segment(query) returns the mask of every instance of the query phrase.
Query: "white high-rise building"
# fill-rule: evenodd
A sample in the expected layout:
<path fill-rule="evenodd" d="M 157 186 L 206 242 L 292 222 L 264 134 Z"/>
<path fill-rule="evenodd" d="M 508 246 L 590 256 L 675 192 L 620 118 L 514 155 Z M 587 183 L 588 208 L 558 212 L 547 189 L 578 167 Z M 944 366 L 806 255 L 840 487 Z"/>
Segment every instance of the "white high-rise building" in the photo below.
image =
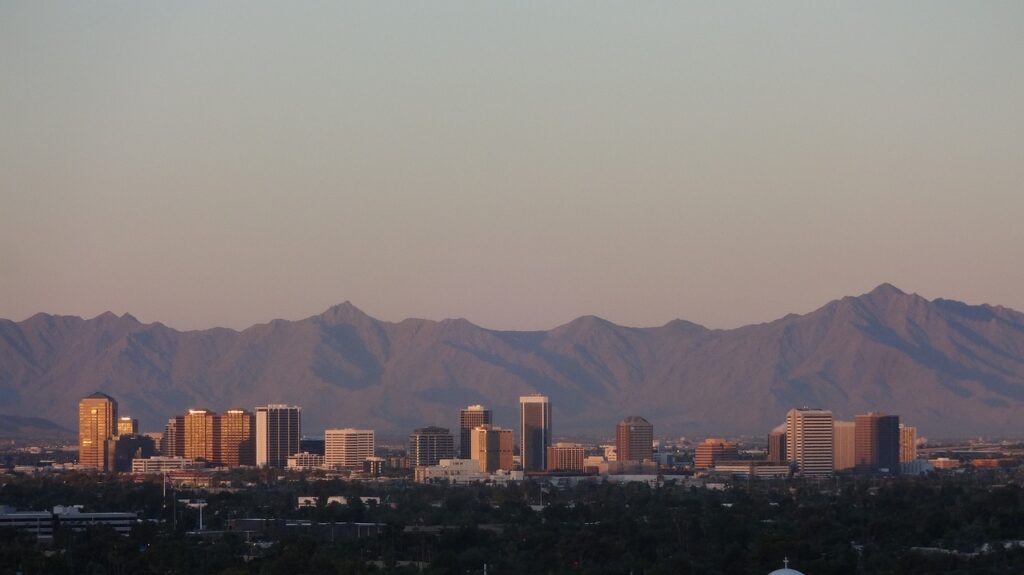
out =
<path fill-rule="evenodd" d="M 256 465 L 280 468 L 286 468 L 288 457 L 300 451 L 299 444 L 301 436 L 301 408 L 297 406 L 291 406 L 280 404 L 273 404 L 256 408 Z"/>
<path fill-rule="evenodd" d="M 325 429 L 325 449 L 324 464 L 329 469 L 336 468 L 361 469 L 363 462 L 367 459 L 374 456 L 375 446 L 374 431 L 348 428 L 343 429 Z"/>
<path fill-rule="evenodd" d="M 806 476 L 826 477 L 832 475 L 834 468 L 834 421 L 832 412 L 828 410 L 798 408 L 789 410 L 786 420 L 787 456 L 790 461 L 797 463 L 800 472 Z"/>

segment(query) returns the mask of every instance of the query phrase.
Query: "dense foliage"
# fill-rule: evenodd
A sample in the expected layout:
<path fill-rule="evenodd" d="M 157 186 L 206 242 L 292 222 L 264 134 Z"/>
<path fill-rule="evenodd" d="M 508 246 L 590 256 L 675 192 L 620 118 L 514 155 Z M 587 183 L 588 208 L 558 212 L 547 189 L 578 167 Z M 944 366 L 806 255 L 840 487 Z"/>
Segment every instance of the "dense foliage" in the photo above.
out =
<path fill-rule="evenodd" d="M 930 573 L 1024 573 L 1024 549 L 1012 543 L 1024 539 L 1024 490 L 1014 483 L 998 484 L 975 477 L 906 478 L 882 480 L 854 479 L 822 483 L 737 483 L 720 492 L 668 482 L 659 488 L 641 484 L 584 484 L 561 490 L 531 482 L 506 486 L 430 486 L 407 483 L 368 483 L 333 481 L 259 481 L 259 486 L 218 493 L 173 492 L 164 497 L 159 483 L 136 483 L 118 477 L 75 474 L 45 478 L 7 478 L 0 488 L 0 504 L 35 510 L 75 502 L 95 511 L 137 511 L 143 519 L 126 538 L 104 528 L 58 533 L 52 546 L 38 545 L 31 535 L 0 530 L 0 573 L 253 573 L 369 573 L 481 573 L 486 563 L 489 573 L 764 574 L 780 566 L 784 556 L 806 575 Z M 348 541 L 323 542 L 306 535 L 288 535 L 277 541 L 259 544 L 234 531 L 203 539 L 187 533 L 197 525 L 198 512 L 171 501 L 199 497 L 206 498 L 205 528 L 221 531 L 236 517 L 283 517 L 324 522 L 353 521 L 385 524 L 379 535 Z M 351 505 L 296 509 L 298 495 L 349 495 Z M 381 505 L 360 503 L 358 495 L 380 496 Z"/>

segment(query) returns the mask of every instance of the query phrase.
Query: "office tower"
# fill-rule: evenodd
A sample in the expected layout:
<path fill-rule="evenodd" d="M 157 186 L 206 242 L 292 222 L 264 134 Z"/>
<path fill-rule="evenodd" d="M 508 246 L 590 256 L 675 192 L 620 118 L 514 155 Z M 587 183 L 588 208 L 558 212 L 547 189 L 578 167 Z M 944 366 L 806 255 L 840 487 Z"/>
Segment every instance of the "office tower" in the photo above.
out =
<path fill-rule="evenodd" d="M 374 456 L 374 430 L 346 429 L 331 429 L 325 430 L 325 464 L 328 469 L 338 468 L 353 469 L 361 469 L 364 461 L 368 458 Z"/>
<path fill-rule="evenodd" d="M 132 472 L 132 459 L 146 459 L 152 457 L 155 453 L 155 443 L 152 438 L 142 435 L 122 434 L 106 440 L 105 445 L 107 452 L 107 459 L 110 464 L 110 470 L 120 472 Z"/>
<path fill-rule="evenodd" d="M 297 406 L 291 406 L 280 404 L 273 404 L 263 407 L 256 407 L 256 465 L 282 468 L 286 467 L 288 457 L 299 451 L 299 443 L 301 436 L 301 408 Z"/>
<path fill-rule="evenodd" d="M 917 457 L 917 436 L 916 427 L 908 426 L 901 424 L 899 425 L 900 437 L 900 463 L 907 463 L 913 462 Z"/>
<path fill-rule="evenodd" d="M 412 465 L 417 466 L 430 466 L 437 465 L 441 459 L 455 459 L 454 439 L 449 429 L 431 426 L 417 429 L 409 436 L 408 456 Z"/>
<path fill-rule="evenodd" d="M 220 443 L 218 417 L 216 413 L 203 409 L 191 409 L 184 415 L 184 457 L 189 459 L 200 460 L 210 463 L 218 463 L 220 459 Z"/>
<path fill-rule="evenodd" d="M 184 457 L 184 416 L 178 416 L 168 419 L 162 439 L 160 450 L 161 454 L 165 456 L 171 456 Z"/>
<path fill-rule="evenodd" d="M 551 408 L 548 397 L 539 395 L 520 396 L 521 433 L 520 438 L 520 448 L 523 471 L 542 471 L 546 469 L 547 447 L 551 446 Z"/>
<path fill-rule="evenodd" d="M 134 435 L 138 434 L 138 420 L 130 417 L 131 416 L 123 416 L 118 418 L 117 425 L 117 435 Z"/>
<path fill-rule="evenodd" d="M 775 463 L 782 463 L 787 461 L 786 446 L 785 423 L 772 430 L 768 435 L 768 461 Z"/>
<path fill-rule="evenodd" d="M 220 464 L 231 467 L 242 465 L 255 465 L 255 417 L 245 409 L 230 409 L 220 416 Z"/>
<path fill-rule="evenodd" d="M 869 473 L 886 473 L 899 474 L 900 441 L 899 420 L 898 416 L 885 414 L 877 412 L 871 412 L 863 415 L 857 415 L 855 419 L 855 465 L 858 472 Z"/>
<path fill-rule="evenodd" d="M 485 424 L 474 428 L 471 432 L 471 459 L 479 461 L 481 472 L 490 473 L 500 470 L 512 471 L 513 467 L 513 453 L 514 435 L 513 430 Z"/>
<path fill-rule="evenodd" d="M 800 472 L 806 476 L 827 477 L 833 473 L 834 451 L 834 429 L 832 412 L 827 410 L 804 408 L 798 408 L 789 410 L 786 421 L 787 454 L 788 460 L 797 463 Z"/>
<path fill-rule="evenodd" d="M 694 457 L 694 468 L 704 469 L 712 467 L 720 460 L 733 460 L 738 459 L 738 446 L 736 442 L 718 438 L 708 438 L 696 447 Z"/>
<path fill-rule="evenodd" d="M 849 470 L 855 468 L 855 423 L 848 421 L 834 421 L 834 451 L 833 466 L 835 471 L 844 470 Z"/>
<path fill-rule="evenodd" d="M 491 410 L 486 409 L 481 405 L 471 405 L 460 411 L 460 438 L 459 451 L 458 455 L 460 459 L 472 459 L 471 446 L 471 433 L 474 428 L 481 425 L 488 425 L 492 424 L 493 415 Z"/>
<path fill-rule="evenodd" d="M 618 461 L 643 461 L 652 459 L 653 431 L 653 425 L 643 418 L 638 416 L 625 417 L 616 427 L 616 452 Z"/>
<path fill-rule="evenodd" d="M 107 457 L 105 441 L 115 435 L 117 417 L 117 402 L 111 397 L 100 392 L 96 392 L 80 400 L 79 407 L 79 464 L 85 467 L 108 471 L 112 470 L 111 463 Z"/>
<path fill-rule="evenodd" d="M 324 456 L 325 451 L 325 442 L 324 438 L 310 437 L 304 437 L 300 439 L 300 448 L 299 452 L 302 452 Z"/>
<path fill-rule="evenodd" d="M 584 470 L 584 462 L 585 450 L 581 445 L 572 443 L 563 443 L 559 442 L 548 448 L 548 471 L 560 471 L 564 472 L 569 471 L 582 473 Z"/>

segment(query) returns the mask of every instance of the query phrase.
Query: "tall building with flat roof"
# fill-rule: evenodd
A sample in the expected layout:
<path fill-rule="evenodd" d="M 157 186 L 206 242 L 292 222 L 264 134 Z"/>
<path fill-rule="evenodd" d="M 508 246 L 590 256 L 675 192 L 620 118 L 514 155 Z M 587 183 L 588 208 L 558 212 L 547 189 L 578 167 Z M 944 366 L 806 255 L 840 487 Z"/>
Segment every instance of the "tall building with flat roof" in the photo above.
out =
<path fill-rule="evenodd" d="M 768 435 L 768 461 L 775 463 L 780 463 L 788 461 L 786 450 L 786 443 L 785 424 L 783 424 L 773 430 Z"/>
<path fill-rule="evenodd" d="M 850 421 L 834 421 L 834 454 L 833 465 L 835 471 L 855 469 L 855 423 Z"/>
<path fill-rule="evenodd" d="M 451 459 L 455 458 L 454 439 L 449 429 L 432 426 L 416 429 L 409 437 L 409 446 L 408 456 L 412 465 L 417 466 L 428 466 L 437 465 L 441 459 Z"/>
<path fill-rule="evenodd" d="M 910 463 L 917 459 L 917 432 L 916 427 L 908 426 L 901 424 L 899 425 L 900 439 L 900 463 Z"/>
<path fill-rule="evenodd" d="M 552 444 L 551 423 L 551 406 L 547 396 L 539 395 L 520 396 L 520 409 L 521 423 L 520 448 L 523 471 L 544 471 L 547 467 L 547 448 Z"/>
<path fill-rule="evenodd" d="M 869 473 L 881 473 L 898 474 L 900 470 L 900 441 L 899 420 L 898 416 L 875 412 L 855 416 L 855 465 L 858 472 Z"/>
<path fill-rule="evenodd" d="M 700 469 L 705 469 L 713 467 L 719 460 L 735 460 L 739 458 L 738 443 L 719 438 L 707 438 L 695 448 L 694 459 L 694 467 Z"/>
<path fill-rule="evenodd" d="M 287 467 L 287 458 L 299 451 L 299 444 L 301 437 L 301 407 L 281 404 L 273 404 L 256 408 L 256 465 L 283 468 Z"/>
<path fill-rule="evenodd" d="M 791 462 L 795 462 L 803 476 L 826 477 L 833 473 L 834 455 L 834 421 L 832 412 L 827 410 L 804 408 L 796 408 L 788 411 L 786 422 L 787 456 Z"/>
<path fill-rule="evenodd" d="M 653 443 L 653 425 L 641 416 L 630 416 L 622 420 L 616 427 L 616 452 L 618 461 L 643 461 L 652 459 Z"/>
<path fill-rule="evenodd" d="M 160 451 L 163 456 L 176 457 L 184 457 L 184 428 L 185 430 L 184 416 L 177 416 L 168 419 L 160 446 Z"/>
<path fill-rule="evenodd" d="M 79 464 L 85 467 L 107 471 L 112 470 L 112 462 L 108 460 L 106 441 L 116 435 L 117 403 L 112 397 L 100 392 L 96 392 L 80 400 L 79 405 Z"/>
<path fill-rule="evenodd" d="M 117 435 L 134 435 L 138 434 L 138 420 L 130 417 L 131 416 L 120 416 L 117 421 Z"/>
<path fill-rule="evenodd" d="M 478 426 L 483 425 L 489 425 L 493 423 L 493 414 L 491 410 L 485 408 L 481 405 L 470 405 L 460 411 L 460 441 L 458 454 L 460 459 L 472 459 L 471 437 L 472 430 Z"/>
<path fill-rule="evenodd" d="M 488 424 L 475 427 L 471 433 L 471 459 L 479 461 L 480 471 L 486 473 L 493 473 L 499 470 L 512 471 L 513 467 L 513 457 L 514 435 L 513 430 L 493 426 Z"/>
<path fill-rule="evenodd" d="M 585 448 L 579 444 L 558 442 L 549 447 L 547 457 L 548 471 L 565 472 L 577 472 L 582 473 L 584 469 Z"/>
<path fill-rule="evenodd" d="M 205 461 L 212 464 L 220 462 L 220 443 L 218 415 L 214 412 L 203 409 L 190 409 L 184 416 L 184 458 Z"/>
<path fill-rule="evenodd" d="M 364 461 L 369 458 L 374 456 L 375 444 L 374 430 L 345 428 L 343 429 L 325 429 L 325 452 L 324 461 L 327 468 L 361 469 Z"/>
<path fill-rule="evenodd" d="M 220 429 L 220 463 L 230 467 L 244 465 L 250 466 L 255 465 L 255 440 L 256 428 L 253 414 L 243 409 L 229 409 L 219 417 Z"/>

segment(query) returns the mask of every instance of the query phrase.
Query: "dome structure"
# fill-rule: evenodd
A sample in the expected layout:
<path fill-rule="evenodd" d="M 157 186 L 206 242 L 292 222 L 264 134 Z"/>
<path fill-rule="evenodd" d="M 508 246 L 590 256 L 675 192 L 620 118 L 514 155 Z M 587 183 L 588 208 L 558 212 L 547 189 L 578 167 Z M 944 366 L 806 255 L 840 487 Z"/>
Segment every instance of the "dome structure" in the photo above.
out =
<path fill-rule="evenodd" d="M 789 561 L 787 557 L 783 562 L 785 566 L 781 569 L 778 569 L 771 572 L 767 575 L 804 575 L 804 574 L 796 570 L 789 568 Z"/>

